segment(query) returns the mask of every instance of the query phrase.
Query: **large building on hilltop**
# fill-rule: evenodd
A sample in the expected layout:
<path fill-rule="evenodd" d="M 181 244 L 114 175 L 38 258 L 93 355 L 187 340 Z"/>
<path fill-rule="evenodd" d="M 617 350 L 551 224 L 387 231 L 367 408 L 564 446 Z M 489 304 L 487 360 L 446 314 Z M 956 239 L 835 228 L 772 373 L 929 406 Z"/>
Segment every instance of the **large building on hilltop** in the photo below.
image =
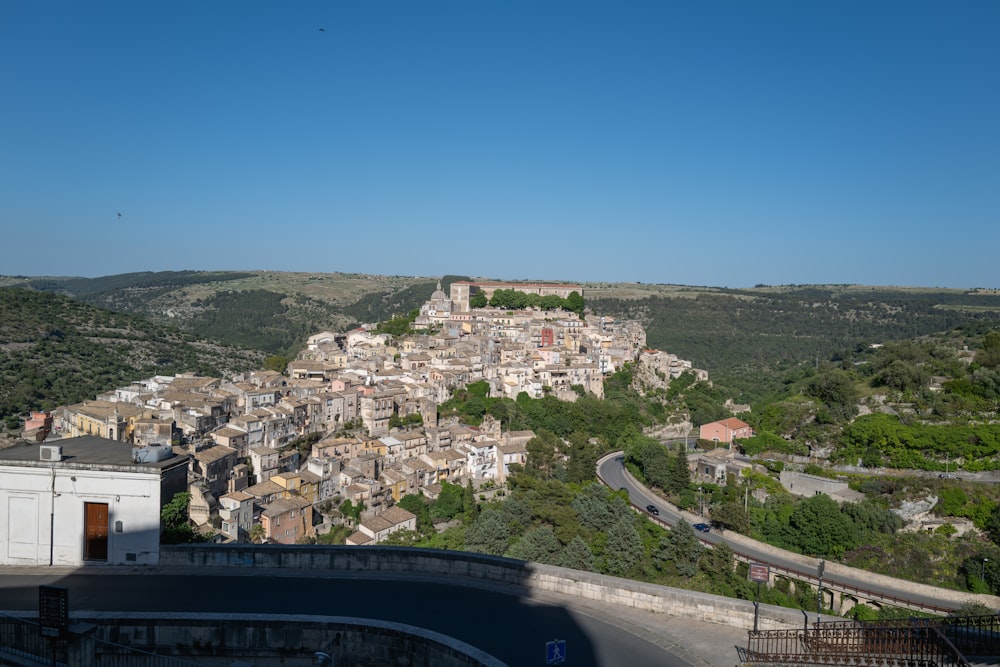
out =
<path fill-rule="evenodd" d="M 469 301 L 472 296 L 480 292 L 484 293 L 487 299 L 492 298 L 494 292 L 499 289 L 514 290 L 528 294 L 536 294 L 540 296 L 548 296 L 553 295 L 565 299 L 574 291 L 584 297 L 584 290 L 582 286 L 570 284 L 524 283 L 482 282 L 459 281 L 451 284 L 450 289 L 450 299 L 455 310 L 459 312 L 466 312 L 470 310 Z"/>

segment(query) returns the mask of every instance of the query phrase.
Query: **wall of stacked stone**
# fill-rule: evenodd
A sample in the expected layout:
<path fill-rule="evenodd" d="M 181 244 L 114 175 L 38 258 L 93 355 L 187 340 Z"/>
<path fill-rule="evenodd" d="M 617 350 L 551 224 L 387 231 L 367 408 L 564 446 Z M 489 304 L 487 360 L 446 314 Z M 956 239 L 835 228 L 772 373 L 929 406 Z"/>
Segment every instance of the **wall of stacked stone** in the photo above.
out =
<path fill-rule="evenodd" d="M 752 602 L 711 595 L 570 569 L 472 553 L 398 547 L 361 546 L 189 545 L 161 547 L 159 569 L 219 568 L 219 574 L 248 575 L 264 570 L 280 571 L 284 575 L 306 574 L 310 576 L 344 577 L 373 576 L 413 580 L 426 580 L 501 591 L 528 597 L 544 594 L 554 595 L 571 606 L 574 599 L 690 618 L 700 621 L 747 629 L 753 629 L 754 607 Z M 803 616 L 800 611 L 762 604 L 759 611 L 758 626 L 760 630 L 802 628 Z"/>

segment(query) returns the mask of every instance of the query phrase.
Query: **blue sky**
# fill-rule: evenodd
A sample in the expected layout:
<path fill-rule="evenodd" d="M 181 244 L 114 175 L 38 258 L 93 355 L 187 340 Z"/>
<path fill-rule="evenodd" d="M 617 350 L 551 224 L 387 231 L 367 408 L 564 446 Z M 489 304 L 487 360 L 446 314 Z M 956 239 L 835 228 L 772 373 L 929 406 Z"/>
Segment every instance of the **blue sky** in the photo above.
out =
<path fill-rule="evenodd" d="M 849 283 L 938 287 L 1000 287 L 994 256 L 1000 237 L 1000 3 L 844 0 L 625 2 L 482 0 L 374 2 L 241 1 L 103 2 L 8 0 L 0 5 L 0 227 L 4 241 L 0 274 L 96 276 L 144 270 L 259 269 L 431 276 L 454 273 L 485 277 L 721 285 Z"/>

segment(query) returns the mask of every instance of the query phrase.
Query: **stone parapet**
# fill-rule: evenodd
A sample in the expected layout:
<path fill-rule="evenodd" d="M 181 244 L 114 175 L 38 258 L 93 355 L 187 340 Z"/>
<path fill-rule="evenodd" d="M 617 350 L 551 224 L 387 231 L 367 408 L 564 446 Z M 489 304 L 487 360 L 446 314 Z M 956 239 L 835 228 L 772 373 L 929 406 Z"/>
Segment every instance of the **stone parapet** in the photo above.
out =
<path fill-rule="evenodd" d="M 418 580 L 435 580 L 450 584 L 504 591 L 528 597 L 554 596 L 571 606 L 574 599 L 583 599 L 611 606 L 606 613 L 614 615 L 613 607 L 623 607 L 745 629 L 754 628 L 754 602 L 695 592 L 571 569 L 473 553 L 399 547 L 232 545 L 177 545 L 162 547 L 159 570 L 219 568 L 218 573 L 233 576 L 250 575 L 262 570 L 277 570 L 284 576 L 305 575 L 316 577 L 361 577 L 366 576 Z M 760 630 L 801 628 L 803 624 L 802 611 L 761 604 L 759 610 L 758 626 Z"/>

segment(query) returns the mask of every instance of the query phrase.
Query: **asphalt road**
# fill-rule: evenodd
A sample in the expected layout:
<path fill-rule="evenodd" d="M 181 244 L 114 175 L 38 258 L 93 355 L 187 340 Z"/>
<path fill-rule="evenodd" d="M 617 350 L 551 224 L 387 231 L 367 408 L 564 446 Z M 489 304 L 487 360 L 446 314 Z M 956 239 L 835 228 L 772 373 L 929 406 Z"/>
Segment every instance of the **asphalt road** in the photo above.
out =
<path fill-rule="evenodd" d="M 9 574 L 9 570 L 0 575 L 0 609 L 7 611 L 37 611 L 39 585 L 67 586 L 71 612 L 81 610 L 108 611 L 252 613 L 259 614 L 311 614 L 383 619 L 429 629 L 474 645 L 511 666 L 545 664 L 545 643 L 559 638 L 567 642 L 567 664 L 576 667 L 619 667 L 627 664 L 654 667 L 700 667 L 709 664 L 679 648 L 676 654 L 624 630 L 625 618 L 605 620 L 559 604 L 545 604 L 497 592 L 425 582 L 282 576 L 256 572 L 251 576 L 163 575 L 151 570 L 141 574 L 103 573 L 69 573 L 57 576 L 36 573 Z M 724 651 L 735 658 L 731 645 Z"/>
<path fill-rule="evenodd" d="M 626 470 L 620 453 L 603 458 L 598 464 L 598 474 L 612 489 L 624 489 L 628 492 L 631 504 L 639 508 L 644 508 L 651 504 L 658 508 L 660 515 L 650 517 L 672 526 L 682 517 L 675 509 L 654 493 L 637 482 Z M 948 598 L 918 594 L 908 591 L 903 585 L 896 587 L 874 584 L 862 578 L 852 578 L 839 575 L 834 577 L 824 576 L 824 586 L 857 591 L 866 591 L 880 595 L 890 600 L 903 601 L 922 606 L 930 610 L 950 610 L 958 606 Z M 794 554 L 784 557 L 740 543 L 729 543 L 735 551 L 759 563 L 765 563 L 789 572 L 798 572 L 812 579 L 816 579 L 816 571 L 806 571 L 801 563 L 791 558 Z M 699 539 L 709 544 L 727 542 L 725 534 L 714 531 L 709 533 L 698 533 Z"/>

